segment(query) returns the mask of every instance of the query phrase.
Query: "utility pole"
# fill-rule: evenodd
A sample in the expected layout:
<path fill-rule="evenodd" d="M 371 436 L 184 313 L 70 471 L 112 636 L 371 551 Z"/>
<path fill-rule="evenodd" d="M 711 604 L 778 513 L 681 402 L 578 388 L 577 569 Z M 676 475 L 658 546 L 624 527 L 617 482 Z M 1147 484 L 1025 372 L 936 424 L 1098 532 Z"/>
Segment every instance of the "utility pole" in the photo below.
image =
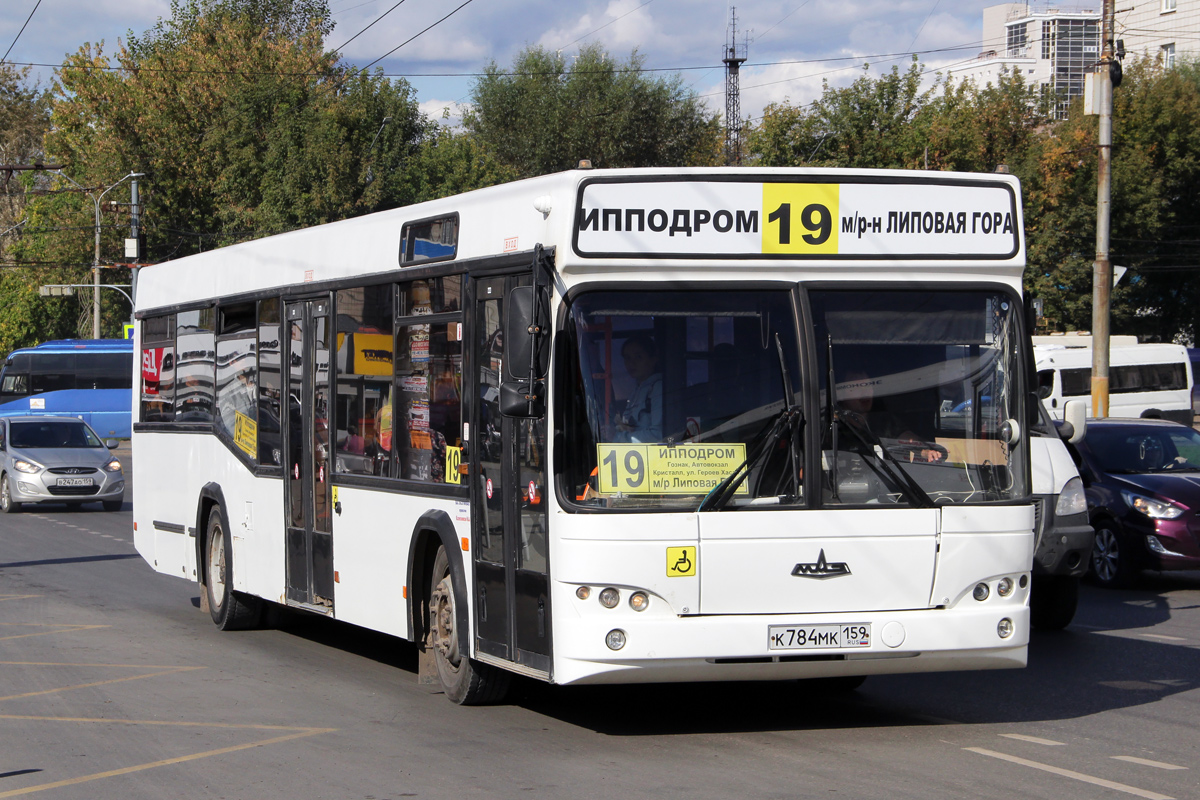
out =
<path fill-rule="evenodd" d="M 73 184 L 93 200 L 95 214 L 94 237 L 93 284 L 94 285 L 92 339 L 100 339 L 100 264 L 101 230 L 100 210 L 103 197 L 110 191 L 115 188 L 126 180 L 143 176 L 144 173 L 130 173 L 107 188 L 98 196 L 94 195 L 93 191 L 86 188 L 60 170 L 56 173 Z"/>
<path fill-rule="evenodd" d="M 723 62 L 726 66 L 726 130 L 725 149 L 726 165 L 737 166 L 741 164 L 741 129 L 739 71 L 740 65 L 747 60 L 748 42 L 739 46 L 737 42 L 737 30 L 736 7 L 731 7 L 730 35 L 726 45 Z"/>
<path fill-rule="evenodd" d="M 1112 279 L 1113 273 L 1109 250 L 1110 246 L 1112 137 L 1112 115 L 1113 99 L 1112 66 L 1114 62 L 1114 32 L 1115 0 L 1103 0 L 1100 68 L 1097 78 L 1099 106 L 1098 167 L 1096 249 L 1093 277 L 1093 317 L 1092 321 L 1093 355 L 1091 385 L 1092 415 L 1097 418 L 1108 417 L 1109 404 L 1110 328 Z"/>

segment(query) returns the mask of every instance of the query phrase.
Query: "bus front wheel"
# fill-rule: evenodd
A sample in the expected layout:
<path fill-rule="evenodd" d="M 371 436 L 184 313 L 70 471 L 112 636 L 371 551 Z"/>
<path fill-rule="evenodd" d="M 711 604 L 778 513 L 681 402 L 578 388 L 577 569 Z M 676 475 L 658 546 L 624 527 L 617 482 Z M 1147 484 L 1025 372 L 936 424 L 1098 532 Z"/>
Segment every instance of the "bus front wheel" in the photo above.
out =
<path fill-rule="evenodd" d="M 233 554 L 225 527 L 220 507 L 214 505 L 210 512 L 204 543 L 205 563 L 205 585 L 211 617 L 220 630 L 243 630 L 256 627 L 261 616 L 261 600 L 232 591 Z"/>
<path fill-rule="evenodd" d="M 434 560 L 429 599 L 429 630 L 427 645 L 433 652 L 439 680 L 447 697 L 458 705 L 481 705 L 501 702 L 510 684 L 510 673 L 472 659 L 460 648 L 454 580 L 445 548 L 439 546 Z"/>

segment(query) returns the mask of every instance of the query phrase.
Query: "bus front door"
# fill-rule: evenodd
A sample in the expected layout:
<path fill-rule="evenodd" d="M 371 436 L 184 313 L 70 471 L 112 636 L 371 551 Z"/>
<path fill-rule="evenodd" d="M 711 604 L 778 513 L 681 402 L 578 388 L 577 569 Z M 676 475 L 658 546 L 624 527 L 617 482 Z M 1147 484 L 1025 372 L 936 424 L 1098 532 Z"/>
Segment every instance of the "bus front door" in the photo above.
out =
<path fill-rule="evenodd" d="M 332 615 L 334 596 L 333 549 L 331 519 L 330 400 L 330 300 L 323 298 L 291 302 L 286 305 L 288 378 L 287 420 L 285 426 L 286 475 L 285 479 L 286 559 L 287 602 Z"/>
<path fill-rule="evenodd" d="M 475 300 L 473 357 L 476 383 L 469 448 L 471 462 L 475 615 L 475 644 L 477 653 L 514 663 L 546 676 L 550 670 L 550 612 L 548 595 L 546 445 L 546 417 L 529 419 L 506 417 L 500 414 L 500 388 L 508 292 L 515 287 L 532 283 L 528 272 L 518 275 L 484 278 L 475 282 Z"/>

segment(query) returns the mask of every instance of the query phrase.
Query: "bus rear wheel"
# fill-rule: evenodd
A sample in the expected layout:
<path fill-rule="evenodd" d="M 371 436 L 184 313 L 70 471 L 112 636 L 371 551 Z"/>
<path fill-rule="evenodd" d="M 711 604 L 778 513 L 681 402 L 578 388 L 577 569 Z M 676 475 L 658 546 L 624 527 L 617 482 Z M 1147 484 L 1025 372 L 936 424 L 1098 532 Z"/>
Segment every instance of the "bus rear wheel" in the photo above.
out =
<path fill-rule="evenodd" d="M 204 543 L 205 586 L 211 617 L 220 630 L 243 630 L 256 627 L 261 619 L 261 600 L 232 591 L 233 562 L 232 552 L 220 507 L 214 505 L 210 512 Z"/>
<path fill-rule="evenodd" d="M 500 702 L 508 691 L 511 676 L 508 672 L 471 659 L 460 647 L 454 580 L 445 548 L 440 546 L 434 559 L 428 607 L 429 611 L 429 630 L 427 646 L 432 649 L 439 679 L 444 692 L 449 699 L 459 705 L 482 705 Z"/>

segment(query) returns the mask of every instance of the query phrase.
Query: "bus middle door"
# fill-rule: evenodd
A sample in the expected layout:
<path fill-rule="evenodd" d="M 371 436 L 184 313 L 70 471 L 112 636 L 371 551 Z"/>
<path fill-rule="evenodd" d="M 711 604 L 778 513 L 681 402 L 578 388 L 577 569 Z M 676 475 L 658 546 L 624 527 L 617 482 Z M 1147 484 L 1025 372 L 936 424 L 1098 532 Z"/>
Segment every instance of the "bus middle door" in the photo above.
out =
<path fill-rule="evenodd" d="M 501 413 L 500 391 L 503 376 L 510 293 L 513 288 L 532 284 L 530 272 L 475 280 L 473 355 L 476 386 L 469 448 L 472 475 L 475 636 L 476 652 L 548 675 L 550 670 L 550 614 L 548 594 L 546 467 L 546 416 L 514 418 Z"/>
<path fill-rule="evenodd" d="M 285 462 L 287 473 L 285 481 L 286 557 L 287 603 L 329 614 L 333 613 L 334 583 L 331 518 L 330 365 L 330 300 L 323 298 L 286 303 L 288 380 Z"/>

